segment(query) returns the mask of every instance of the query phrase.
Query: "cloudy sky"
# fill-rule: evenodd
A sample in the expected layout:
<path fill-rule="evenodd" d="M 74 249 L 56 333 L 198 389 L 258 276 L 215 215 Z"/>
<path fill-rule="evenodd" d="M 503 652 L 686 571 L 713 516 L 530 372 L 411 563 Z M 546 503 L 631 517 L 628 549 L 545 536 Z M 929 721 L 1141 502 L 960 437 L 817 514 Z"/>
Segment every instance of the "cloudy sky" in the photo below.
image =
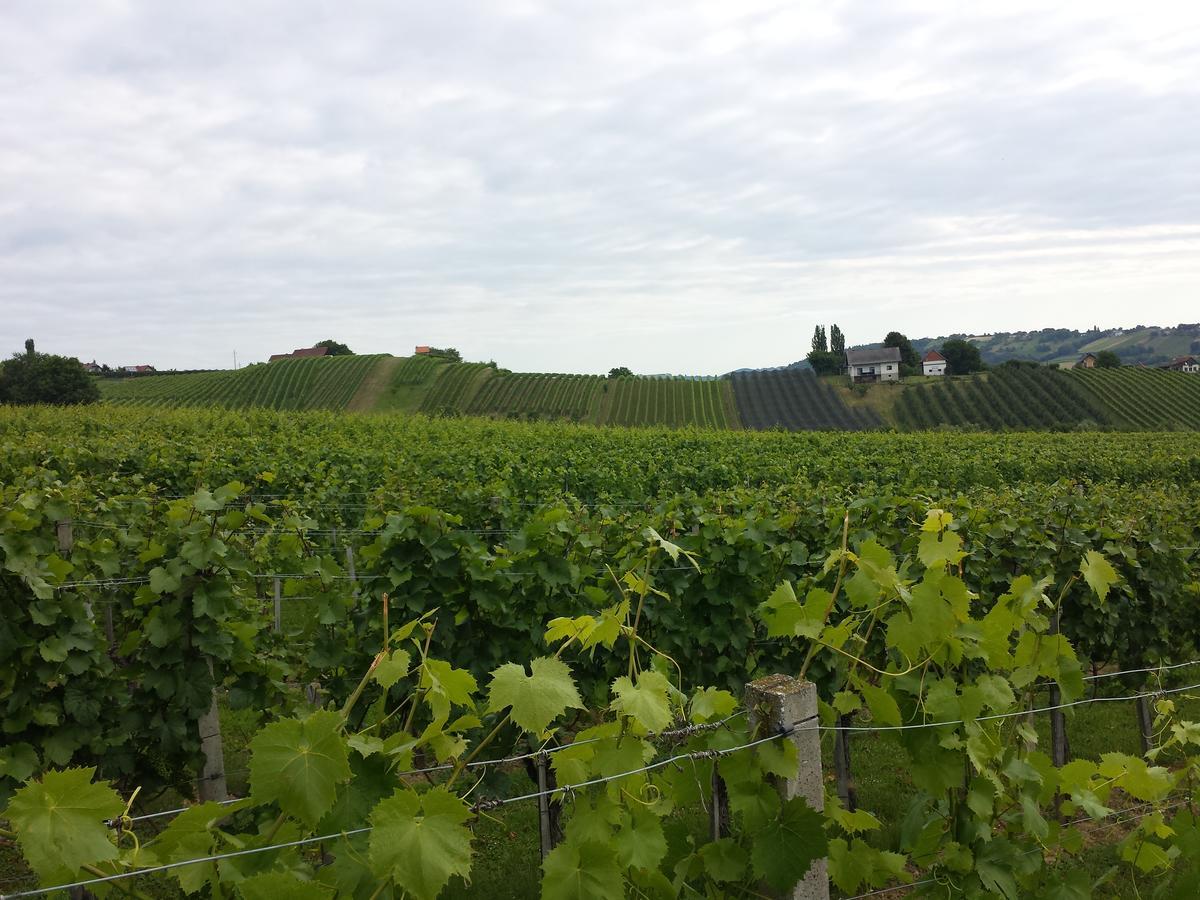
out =
<path fill-rule="evenodd" d="M 802 358 L 815 323 L 839 322 L 851 342 L 877 340 L 894 327 L 910 334 L 1200 322 L 1200 4 L 1192 2 L 713 2 L 445 0 L 435 3 L 219 0 L 4 0 L 0 15 L 0 353 L 34 336 L 40 349 L 118 364 L 221 368 L 334 336 L 359 352 L 407 353 L 415 343 L 458 347 L 466 356 L 524 370 L 601 371 L 622 363 L 642 372 L 714 373 Z"/>

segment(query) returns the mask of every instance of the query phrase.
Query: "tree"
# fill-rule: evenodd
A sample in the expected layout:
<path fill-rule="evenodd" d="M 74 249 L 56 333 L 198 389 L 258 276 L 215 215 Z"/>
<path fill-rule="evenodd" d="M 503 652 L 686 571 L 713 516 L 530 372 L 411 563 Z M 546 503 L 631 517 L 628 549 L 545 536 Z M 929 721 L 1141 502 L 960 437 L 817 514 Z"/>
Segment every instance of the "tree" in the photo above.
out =
<path fill-rule="evenodd" d="M 459 351 L 454 348 L 437 348 L 431 347 L 427 355 L 432 357 L 443 358 L 455 362 L 462 362 L 462 357 Z"/>
<path fill-rule="evenodd" d="M 829 332 L 830 352 L 837 354 L 844 354 L 845 350 L 845 338 L 843 333 L 837 324 L 832 324 Z"/>
<path fill-rule="evenodd" d="M 19 404 L 34 404 L 39 403 L 62 405 L 90 403 L 98 401 L 100 396 L 95 380 L 88 375 L 76 358 L 37 353 L 32 340 L 25 341 L 25 354 L 18 353 L 0 364 L 0 402 Z"/>
<path fill-rule="evenodd" d="M 607 376 L 610 378 L 631 377 L 633 374 L 630 368 L 623 366 L 611 368 Z"/>
<path fill-rule="evenodd" d="M 903 334 L 897 331 L 890 331 L 882 342 L 884 347 L 899 348 L 901 356 L 901 375 L 907 375 L 920 374 L 921 368 L 920 358 L 913 347 L 909 339 Z"/>
<path fill-rule="evenodd" d="M 845 355 L 824 351 L 812 351 L 807 356 L 808 361 L 817 375 L 834 375 L 839 374 L 843 371 L 845 364 Z"/>
<path fill-rule="evenodd" d="M 330 339 L 326 339 L 319 342 L 314 346 L 319 347 L 324 347 L 328 349 L 328 356 L 347 355 L 354 355 L 347 345 Z"/>
<path fill-rule="evenodd" d="M 951 375 L 963 375 L 982 370 L 983 366 L 979 349 L 976 345 L 968 341 L 960 339 L 952 339 L 945 342 L 941 351 L 947 362 L 947 372 Z"/>
<path fill-rule="evenodd" d="M 811 348 L 814 353 L 828 353 L 829 347 L 824 326 L 819 325 L 815 327 L 814 334 L 812 339 Z"/>
<path fill-rule="evenodd" d="M 1122 365 L 1121 359 L 1115 351 L 1109 350 L 1101 350 L 1096 357 L 1096 368 L 1116 368 Z"/>

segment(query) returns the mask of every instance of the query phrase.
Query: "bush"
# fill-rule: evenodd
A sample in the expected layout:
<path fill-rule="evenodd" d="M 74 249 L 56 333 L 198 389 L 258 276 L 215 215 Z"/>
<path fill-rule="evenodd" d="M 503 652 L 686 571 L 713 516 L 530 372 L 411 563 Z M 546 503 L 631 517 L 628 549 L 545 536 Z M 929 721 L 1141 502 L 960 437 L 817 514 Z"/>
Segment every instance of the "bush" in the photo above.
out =
<path fill-rule="evenodd" d="M 0 402 L 22 405 L 35 404 L 67 405 L 93 403 L 100 399 L 99 388 L 76 358 L 36 353 L 33 340 L 28 339 L 25 353 L 18 353 L 0 365 Z"/>

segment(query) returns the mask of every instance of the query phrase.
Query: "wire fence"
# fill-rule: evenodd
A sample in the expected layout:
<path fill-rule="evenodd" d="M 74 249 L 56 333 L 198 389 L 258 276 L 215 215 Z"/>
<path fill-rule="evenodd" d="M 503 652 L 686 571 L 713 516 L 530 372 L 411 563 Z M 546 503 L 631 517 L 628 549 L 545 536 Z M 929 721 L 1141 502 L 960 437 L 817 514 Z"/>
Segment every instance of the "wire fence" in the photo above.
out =
<path fill-rule="evenodd" d="M 567 801 L 577 791 L 625 779 L 687 761 L 714 760 L 772 742 L 799 732 L 812 730 L 825 731 L 882 732 L 964 725 L 969 720 L 943 720 L 895 726 L 824 726 L 811 717 L 788 724 L 772 734 L 745 742 L 730 748 L 700 750 L 674 754 L 623 772 L 509 797 L 479 800 L 470 808 L 476 813 L 536 799 L 558 797 Z M 0 900 L 39 896 L 58 891 L 89 887 L 174 870 L 182 867 L 335 841 L 372 832 L 373 826 L 366 825 L 354 829 L 291 841 L 215 854 L 53 886 L 0 895 Z M 1087 698 L 1062 704 L 979 717 L 971 721 L 995 721 L 1049 712 L 1106 701 L 1128 701 L 1200 689 L 1199 684 L 1109 698 Z M 478 766 L 517 762 L 576 746 L 569 744 L 494 760 L 478 761 Z M 857 895 L 849 900 L 859 900 L 934 883 L 936 878 L 877 890 Z M 725 719 L 698 727 L 709 730 L 721 727 L 745 712 L 739 711 Z M 657 737 L 696 733 L 698 725 L 661 733 Z M 186 811 L 186 808 L 138 817 L 132 821 L 141 821 Z M 443 770 L 448 766 L 440 766 L 430 769 L 417 769 L 403 774 L 412 775 Z M 1169 807 L 1156 807 L 1145 815 L 1183 805 L 1182 801 Z M 597 737 L 584 743 L 604 740 Z M 1090 819 L 1081 819 L 1073 824 L 1080 824 Z M 227 800 L 226 806 L 240 801 Z"/>

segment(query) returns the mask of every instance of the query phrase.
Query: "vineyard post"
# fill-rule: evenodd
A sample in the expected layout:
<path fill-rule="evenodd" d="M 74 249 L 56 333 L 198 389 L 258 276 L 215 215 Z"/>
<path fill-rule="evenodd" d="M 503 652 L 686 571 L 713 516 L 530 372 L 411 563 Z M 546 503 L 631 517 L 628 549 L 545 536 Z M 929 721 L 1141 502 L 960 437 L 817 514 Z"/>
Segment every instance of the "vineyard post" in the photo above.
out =
<path fill-rule="evenodd" d="M 713 842 L 729 836 L 731 832 L 731 821 L 727 788 L 719 772 L 719 762 L 714 760 L 711 777 L 710 837 Z"/>
<path fill-rule="evenodd" d="M 273 631 L 279 634 L 282 630 L 281 579 L 278 577 L 273 578 L 273 600 L 274 608 Z"/>
<path fill-rule="evenodd" d="M 1069 745 L 1066 729 L 1065 715 L 1063 710 L 1058 708 L 1062 703 L 1061 689 L 1056 680 L 1049 685 L 1049 704 L 1051 708 L 1050 718 L 1051 732 L 1051 755 L 1054 766 L 1060 768 L 1067 764 L 1069 756 Z M 1061 608 L 1056 608 L 1052 622 L 1051 634 L 1058 635 L 1060 631 Z"/>
<path fill-rule="evenodd" d="M 56 533 L 58 550 L 63 558 L 69 558 L 73 549 L 73 525 L 70 516 L 56 521 Z M 84 601 L 84 608 L 89 619 L 94 620 L 91 602 Z"/>
<path fill-rule="evenodd" d="M 1153 718 L 1149 698 L 1140 696 L 1135 702 L 1135 708 L 1138 724 L 1139 735 L 1143 752 L 1148 752 L 1153 746 Z"/>
<path fill-rule="evenodd" d="M 535 762 L 537 777 L 540 844 L 540 855 L 544 862 L 557 843 L 552 820 L 551 809 L 551 798 L 548 793 L 550 789 L 549 754 L 542 752 L 535 757 Z"/>
<path fill-rule="evenodd" d="M 801 796 L 814 810 L 823 811 L 824 799 L 820 738 L 816 725 L 818 720 L 816 684 L 777 673 L 746 685 L 744 705 L 750 711 L 751 733 L 787 735 L 781 739 L 792 741 L 797 751 L 799 767 L 796 777 L 788 779 L 773 779 L 783 801 Z M 815 860 L 805 877 L 785 896 L 792 900 L 829 900 L 829 884 L 826 860 Z"/>
<path fill-rule="evenodd" d="M 199 796 L 202 801 L 223 801 L 228 799 L 222 736 L 221 737 L 217 689 L 214 683 L 210 708 L 196 721 L 201 742 L 201 749 L 205 760 L 199 784 Z M 211 658 L 208 662 L 210 677 L 213 673 Z"/>
<path fill-rule="evenodd" d="M 353 596 L 358 597 L 358 589 L 356 572 L 354 555 L 352 543 L 348 543 L 345 548 L 345 552 L 347 563 L 347 569 L 351 583 Z"/>
<path fill-rule="evenodd" d="M 843 804 L 848 811 L 853 812 L 857 809 L 857 792 L 853 780 L 851 765 L 850 744 L 850 734 L 846 729 L 852 725 L 852 717 L 848 715 L 841 715 L 838 719 L 839 730 L 835 733 L 834 760 L 839 796 Z"/>

